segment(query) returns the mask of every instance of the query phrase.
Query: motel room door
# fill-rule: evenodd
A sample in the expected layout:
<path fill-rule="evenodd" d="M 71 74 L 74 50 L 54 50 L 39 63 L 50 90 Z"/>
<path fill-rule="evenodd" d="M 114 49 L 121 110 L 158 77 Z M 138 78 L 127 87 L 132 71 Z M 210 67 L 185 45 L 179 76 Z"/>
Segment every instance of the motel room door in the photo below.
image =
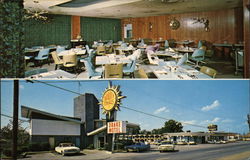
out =
<path fill-rule="evenodd" d="M 55 138 L 53 137 L 49 137 L 49 141 L 50 149 L 54 149 L 55 147 Z"/>

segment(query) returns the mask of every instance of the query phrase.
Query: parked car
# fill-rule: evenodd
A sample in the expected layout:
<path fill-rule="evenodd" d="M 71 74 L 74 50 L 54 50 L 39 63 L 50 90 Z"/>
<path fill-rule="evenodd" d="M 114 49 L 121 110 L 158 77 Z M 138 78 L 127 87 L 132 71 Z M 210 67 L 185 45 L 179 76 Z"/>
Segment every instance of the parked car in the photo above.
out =
<path fill-rule="evenodd" d="M 55 149 L 56 152 L 63 155 L 63 156 L 66 155 L 75 154 L 80 153 L 80 149 L 77 147 L 72 143 L 60 143 L 59 146 L 58 145 Z"/>
<path fill-rule="evenodd" d="M 146 151 L 150 150 L 150 145 L 147 145 L 143 143 L 135 143 L 135 144 L 127 146 L 124 147 L 124 148 L 127 152 L 132 151 L 140 152 L 141 151 Z"/>
<path fill-rule="evenodd" d="M 158 148 L 160 152 L 167 151 L 174 151 L 175 149 L 175 145 L 169 141 L 163 141 L 159 147 Z"/>
<path fill-rule="evenodd" d="M 188 144 L 191 145 L 196 145 L 196 142 L 193 141 L 189 141 Z"/>
<path fill-rule="evenodd" d="M 184 141 L 179 141 L 178 140 L 177 145 L 186 145 L 188 143 Z"/>

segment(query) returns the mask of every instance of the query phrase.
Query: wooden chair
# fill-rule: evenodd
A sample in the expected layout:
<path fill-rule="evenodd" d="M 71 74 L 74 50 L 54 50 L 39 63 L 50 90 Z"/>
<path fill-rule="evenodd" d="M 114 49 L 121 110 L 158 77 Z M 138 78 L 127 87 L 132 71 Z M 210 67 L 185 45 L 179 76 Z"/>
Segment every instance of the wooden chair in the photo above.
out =
<path fill-rule="evenodd" d="M 217 73 L 217 71 L 215 69 L 207 67 L 208 66 L 202 66 L 200 70 L 200 72 L 201 72 L 208 75 L 213 78 L 215 78 Z"/>
<path fill-rule="evenodd" d="M 76 73 L 77 59 L 77 55 L 75 54 L 66 54 L 68 55 L 64 55 L 63 58 L 63 66 L 67 68 L 73 68 L 75 73 Z"/>
<path fill-rule="evenodd" d="M 140 68 L 139 67 L 138 74 L 139 78 L 144 79 L 148 79 L 148 77 L 144 69 Z"/>
<path fill-rule="evenodd" d="M 55 64 L 55 71 L 59 65 L 63 65 L 63 60 L 59 58 L 58 53 L 56 51 L 52 51 L 54 52 L 51 52 L 51 54 Z"/>
<path fill-rule="evenodd" d="M 123 64 L 106 64 L 105 66 L 104 77 L 107 78 L 123 78 Z"/>
<path fill-rule="evenodd" d="M 98 46 L 97 49 L 97 55 L 105 55 L 106 53 L 106 47 L 104 46 Z"/>

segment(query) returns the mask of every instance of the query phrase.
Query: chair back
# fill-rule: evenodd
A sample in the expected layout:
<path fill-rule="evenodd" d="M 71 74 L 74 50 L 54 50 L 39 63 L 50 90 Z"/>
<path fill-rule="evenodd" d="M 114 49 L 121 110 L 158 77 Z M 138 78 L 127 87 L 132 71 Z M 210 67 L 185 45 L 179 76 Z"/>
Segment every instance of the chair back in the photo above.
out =
<path fill-rule="evenodd" d="M 56 51 L 52 51 L 54 52 L 51 52 L 51 54 L 55 64 L 62 64 L 63 62 L 59 57 L 57 52 Z"/>
<path fill-rule="evenodd" d="M 57 46 L 56 51 L 58 53 L 59 53 L 65 50 L 66 47 L 64 46 Z"/>
<path fill-rule="evenodd" d="M 169 48 L 169 44 L 168 40 L 165 40 L 165 45 L 164 43 L 165 49 L 167 49 Z"/>
<path fill-rule="evenodd" d="M 90 53 L 90 49 L 88 45 L 85 45 L 86 50 L 89 55 Z"/>
<path fill-rule="evenodd" d="M 63 58 L 63 63 L 64 67 L 73 67 L 77 65 L 77 55 L 75 54 L 66 54 L 68 55 L 64 55 Z"/>
<path fill-rule="evenodd" d="M 50 49 L 48 48 L 44 49 L 41 49 L 38 54 L 36 58 L 39 59 L 48 59 Z"/>
<path fill-rule="evenodd" d="M 90 78 L 96 75 L 95 69 L 94 68 L 90 60 L 91 59 L 85 59 L 84 64 L 86 68 L 88 74 L 88 78 Z"/>
<path fill-rule="evenodd" d="M 150 64 L 158 64 L 158 59 L 159 61 L 158 57 L 153 55 L 154 53 L 154 52 L 150 50 L 148 51 L 147 52 L 147 57 L 149 61 Z"/>
<path fill-rule="evenodd" d="M 106 50 L 105 46 L 97 46 L 97 55 L 105 55 L 106 54 Z"/>
<path fill-rule="evenodd" d="M 138 74 L 139 78 L 146 79 L 148 79 L 148 77 L 144 69 L 140 68 L 139 67 Z"/>
<path fill-rule="evenodd" d="M 202 41 L 200 40 L 198 43 L 198 48 L 201 48 L 203 45 Z"/>
<path fill-rule="evenodd" d="M 185 53 L 182 57 L 182 58 L 178 60 L 177 65 L 178 66 L 179 66 L 187 62 L 188 60 L 188 53 Z"/>
<path fill-rule="evenodd" d="M 120 64 L 106 64 L 105 67 L 104 77 L 107 78 L 122 78 L 123 76 L 123 65 L 122 63 Z"/>
<path fill-rule="evenodd" d="M 203 57 L 204 59 L 205 55 L 205 50 L 201 49 L 196 49 L 192 55 L 192 57 L 195 57 L 193 58 L 198 57 Z"/>
<path fill-rule="evenodd" d="M 213 78 L 215 78 L 217 73 L 218 72 L 214 69 L 206 66 L 202 66 L 200 70 L 200 72 L 201 72 L 208 75 Z"/>

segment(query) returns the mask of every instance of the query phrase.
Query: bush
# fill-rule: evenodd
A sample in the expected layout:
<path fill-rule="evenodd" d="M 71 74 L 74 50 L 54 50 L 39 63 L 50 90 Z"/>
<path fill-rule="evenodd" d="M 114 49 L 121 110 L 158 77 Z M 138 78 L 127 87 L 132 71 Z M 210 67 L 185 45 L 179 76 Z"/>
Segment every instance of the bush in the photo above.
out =
<path fill-rule="evenodd" d="M 89 149 L 94 149 L 94 145 L 92 144 L 91 144 L 86 148 Z"/>

